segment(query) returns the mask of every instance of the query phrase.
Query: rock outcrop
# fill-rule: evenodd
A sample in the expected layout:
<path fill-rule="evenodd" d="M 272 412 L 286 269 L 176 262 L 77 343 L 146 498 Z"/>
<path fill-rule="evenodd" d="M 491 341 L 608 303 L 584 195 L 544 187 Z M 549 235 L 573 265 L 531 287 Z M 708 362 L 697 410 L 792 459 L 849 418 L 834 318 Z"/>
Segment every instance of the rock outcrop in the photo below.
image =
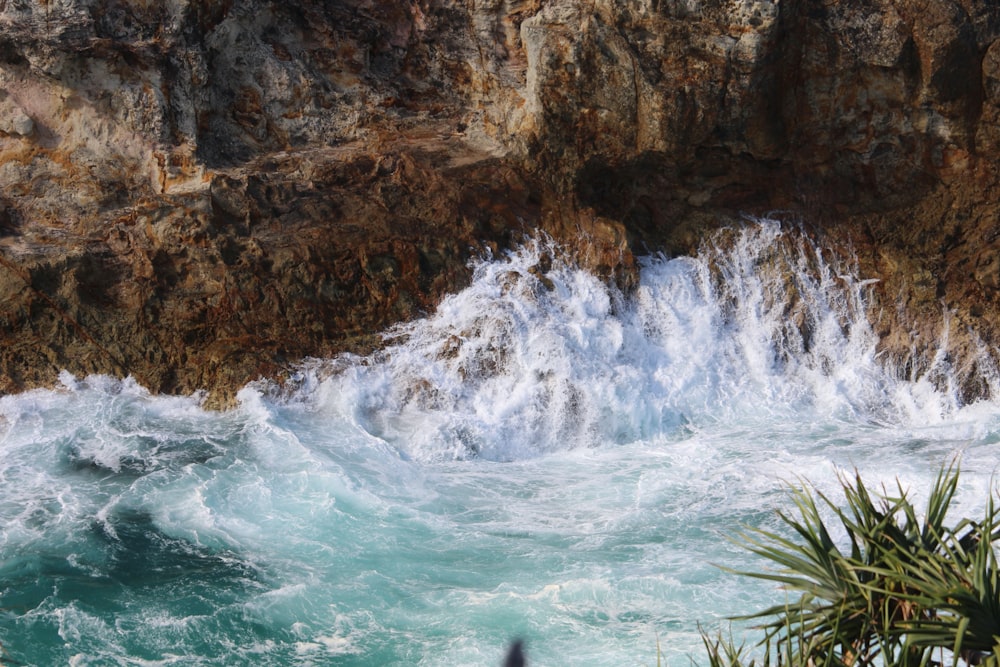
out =
<path fill-rule="evenodd" d="M 303 0 L 294 3 L 253 0 L 0 0 L 0 391 L 51 383 L 58 372 L 132 374 L 154 391 L 210 390 L 222 401 L 248 379 L 277 375 L 301 357 L 371 349 L 384 326 L 431 309 L 439 296 L 464 284 L 469 257 L 541 229 L 573 247 L 581 262 L 626 287 L 634 278 L 634 252 L 690 252 L 707 229 L 765 211 L 809 222 L 833 249 L 853 247 L 863 272 L 881 278 L 874 304 L 887 353 L 915 369 L 937 354 L 948 321 L 948 352 L 960 366 L 979 345 L 991 350 L 1000 327 L 1000 232 L 996 197 L 1000 151 L 1000 6 L 974 0 L 546 0 Z M 967 397 L 985 391 L 969 368 Z"/>

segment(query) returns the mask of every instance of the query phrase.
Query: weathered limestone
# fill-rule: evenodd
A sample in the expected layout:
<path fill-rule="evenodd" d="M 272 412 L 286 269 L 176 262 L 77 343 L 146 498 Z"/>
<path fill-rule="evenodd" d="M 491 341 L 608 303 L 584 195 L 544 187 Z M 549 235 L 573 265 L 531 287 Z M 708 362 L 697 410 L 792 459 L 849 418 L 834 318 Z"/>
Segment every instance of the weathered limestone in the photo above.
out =
<path fill-rule="evenodd" d="M 950 323 L 949 348 L 959 366 L 980 339 L 990 350 L 1000 325 L 997 201 L 1000 130 L 1000 5 L 969 0 L 457 0 L 303 0 L 293 3 L 264 0 L 0 0 L 0 391 L 53 382 L 57 371 L 131 373 L 155 391 L 214 390 L 222 398 L 257 374 L 276 375 L 300 357 L 371 348 L 386 325 L 431 309 L 441 293 L 461 286 L 470 254 L 539 228 L 570 244 L 585 265 L 626 286 L 634 279 L 634 251 L 689 252 L 705 230 L 748 214 L 770 212 L 809 221 L 834 249 L 854 244 L 863 270 L 880 278 L 876 305 L 887 353 L 912 366 L 933 355 L 946 319 Z M 969 397 L 983 389 L 970 380 Z"/>

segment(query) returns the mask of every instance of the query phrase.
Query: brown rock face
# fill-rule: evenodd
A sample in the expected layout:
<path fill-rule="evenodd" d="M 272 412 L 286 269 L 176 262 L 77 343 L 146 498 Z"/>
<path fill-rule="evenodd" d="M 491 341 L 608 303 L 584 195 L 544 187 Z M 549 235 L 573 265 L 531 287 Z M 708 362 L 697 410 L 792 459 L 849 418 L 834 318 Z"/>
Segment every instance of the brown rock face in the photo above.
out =
<path fill-rule="evenodd" d="M 463 285 L 470 256 L 540 229 L 571 245 L 582 263 L 626 286 L 634 279 L 634 251 L 691 252 L 704 232 L 742 215 L 772 212 L 809 222 L 836 249 L 852 244 L 864 274 L 881 278 L 875 305 L 887 352 L 914 367 L 934 354 L 949 321 L 948 351 L 960 367 L 981 341 L 991 350 L 1000 324 L 997 197 L 1000 138 L 1000 5 L 970 0 L 637 0 L 404 0 L 244 0 L 6 0 L 0 12 L 0 391 L 51 383 L 58 371 L 130 373 L 154 391 L 213 390 L 220 399 L 257 375 L 274 376 L 301 357 L 372 348 L 384 326 L 431 310 L 441 294 Z M 984 390 L 970 378 L 969 398 Z"/>
<path fill-rule="evenodd" d="M 374 155 L 360 145 L 321 149 L 313 153 L 269 156 L 266 165 L 253 165 L 214 176 L 203 191 L 143 199 L 96 228 L 85 227 L 56 236 L 33 226 L 1 239 L 0 282 L 8 342 L 0 358 L 6 390 L 48 382 L 64 367 L 78 373 L 132 374 L 145 385 L 164 391 L 220 390 L 220 399 L 255 376 L 279 377 L 287 365 L 306 356 L 370 350 L 387 324 L 431 311 L 439 295 L 458 289 L 466 278 L 468 258 L 478 249 L 510 245 L 513 236 L 527 232 L 522 220 L 538 219 L 539 209 L 522 177 L 489 158 L 461 165 L 453 162 L 460 149 L 445 144 L 428 153 L 386 145 Z"/>

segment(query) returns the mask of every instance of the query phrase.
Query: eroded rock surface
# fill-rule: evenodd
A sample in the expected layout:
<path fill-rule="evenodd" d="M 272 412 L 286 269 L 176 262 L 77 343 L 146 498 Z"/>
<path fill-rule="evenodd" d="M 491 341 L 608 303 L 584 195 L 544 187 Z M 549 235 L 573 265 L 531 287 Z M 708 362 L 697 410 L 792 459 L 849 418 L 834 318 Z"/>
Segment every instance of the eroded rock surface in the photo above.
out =
<path fill-rule="evenodd" d="M 438 298 L 467 281 L 467 260 L 487 247 L 501 248 L 540 228 L 572 246 L 582 263 L 627 287 L 634 278 L 637 251 L 690 252 L 706 231 L 749 214 L 772 213 L 805 221 L 835 249 L 854 247 L 862 271 L 881 279 L 874 304 L 887 353 L 914 368 L 935 354 L 948 321 L 948 351 L 960 366 L 980 344 L 992 350 L 1000 323 L 1000 228 L 996 199 L 1000 142 L 1000 5 L 972 0 L 636 0 L 299 0 L 0 0 L 0 391 L 52 383 L 58 372 L 132 374 L 153 391 L 212 390 L 220 400 L 257 375 L 274 376 L 303 356 L 371 349 L 381 328 L 432 309 Z M 968 397 L 984 389 L 970 379 Z"/>

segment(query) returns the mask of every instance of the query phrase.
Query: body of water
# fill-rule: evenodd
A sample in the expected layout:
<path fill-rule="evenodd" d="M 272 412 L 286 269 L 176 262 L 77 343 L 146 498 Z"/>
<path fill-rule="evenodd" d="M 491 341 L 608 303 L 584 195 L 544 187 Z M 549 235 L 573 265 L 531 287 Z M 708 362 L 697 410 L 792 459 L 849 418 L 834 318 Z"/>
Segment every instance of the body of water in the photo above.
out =
<path fill-rule="evenodd" d="M 903 483 L 919 501 L 941 467 L 960 454 L 963 469 L 956 513 L 978 514 L 993 487 L 1000 436 L 1000 404 L 962 405 L 953 391 L 945 354 L 921 377 L 907 377 L 883 363 L 864 311 L 869 282 L 849 265 L 832 266 L 802 234 L 763 220 L 717 236 L 697 257 L 646 260 L 638 290 L 626 297 L 560 259 L 560 249 L 540 240 L 509 256 L 479 264 L 470 288 L 445 300 L 433 316 L 391 331 L 386 349 L 370 357 L 310 361 L 283 389 L 263 382 L 242 389 L 237 408 L 220 413 L 201 410 L 197 399 L 152 396 L 130 381 L 63 376 L 63 388 L 0 398 L 0 664 L 22 665 L 498 665 L 511 638 L 525 638 L 530 665 L 656 665 L 658 643 L 668 665 L 704 664 L 698 628 L 728 628 L 727 616 L 749 613 L 783 598 L 771 584 L 738 578 L 717 567 L 763 568 L 732 540 L 744 525 L 778 527 L 774 509 L 788 506 L 786 486 L 807 481 L 837 497 L 837 472 L 858 470 L 870 485 Z"/>

